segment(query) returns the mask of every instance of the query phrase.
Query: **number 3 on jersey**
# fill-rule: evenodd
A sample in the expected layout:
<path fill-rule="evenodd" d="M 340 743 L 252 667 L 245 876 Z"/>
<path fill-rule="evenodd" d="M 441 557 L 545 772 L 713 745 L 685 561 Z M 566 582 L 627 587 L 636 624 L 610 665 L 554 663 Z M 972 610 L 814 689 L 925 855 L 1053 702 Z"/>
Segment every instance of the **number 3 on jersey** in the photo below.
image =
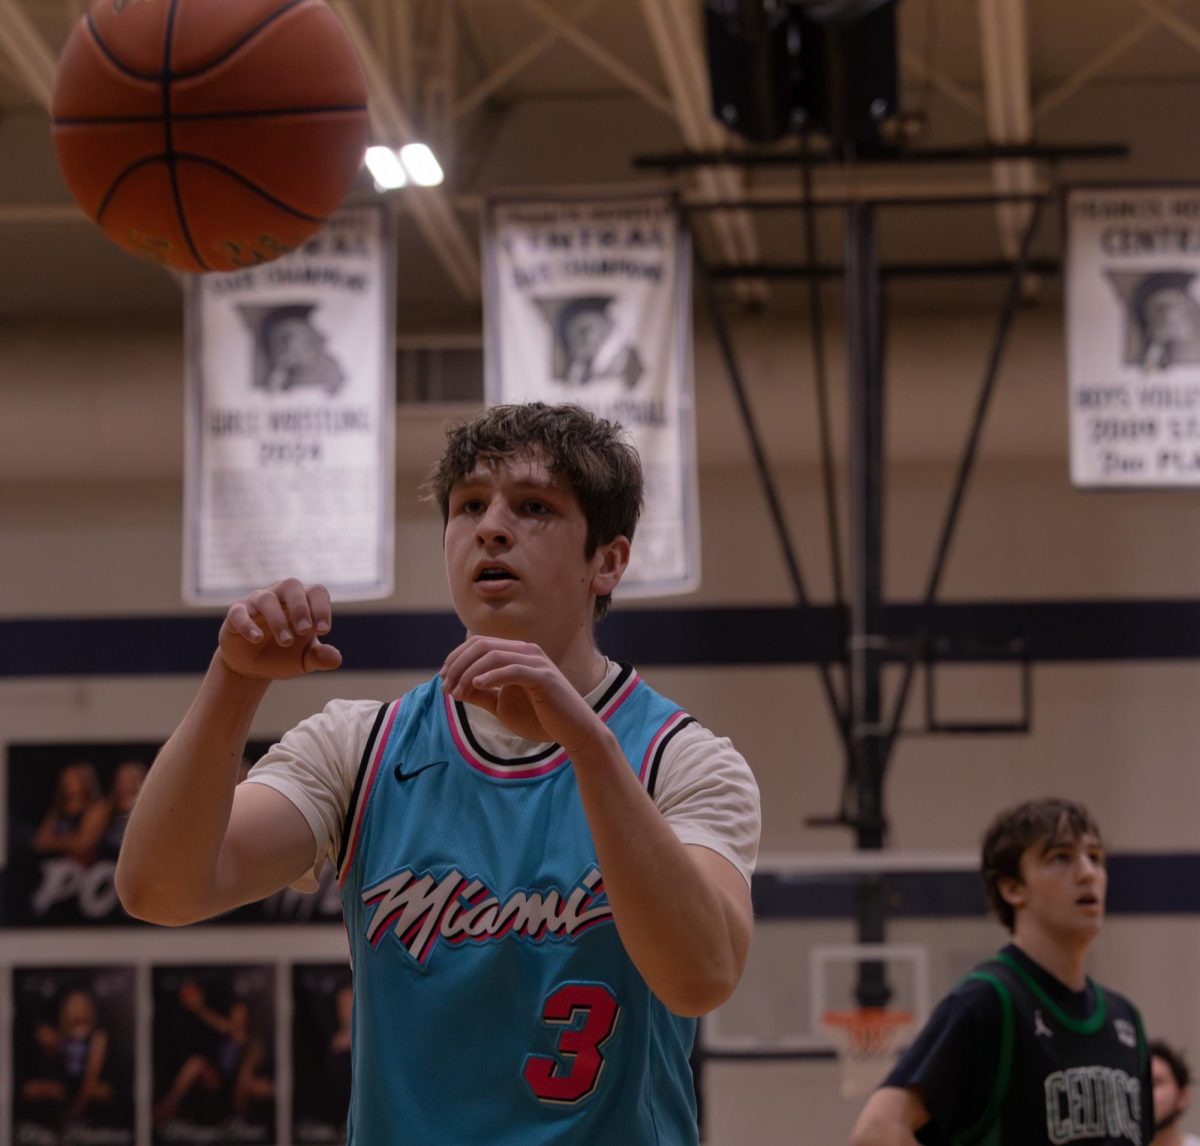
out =
<path fill-rule="evenodd" d="M 601 983 L 571 982 L 556 988 L 546 999 L 541 1016 L 543 1023 L 560 1029 L 555 1048 L 558 1058 L 532 1054 L 526 1056 L 521 1074 L 539 1101 L 555 1104 L 574 1104 L 594 1093 L 605 1062 L 600 1050 L 615 1032 L 619 1016 L 619 1003 L 609 987 Z"/>

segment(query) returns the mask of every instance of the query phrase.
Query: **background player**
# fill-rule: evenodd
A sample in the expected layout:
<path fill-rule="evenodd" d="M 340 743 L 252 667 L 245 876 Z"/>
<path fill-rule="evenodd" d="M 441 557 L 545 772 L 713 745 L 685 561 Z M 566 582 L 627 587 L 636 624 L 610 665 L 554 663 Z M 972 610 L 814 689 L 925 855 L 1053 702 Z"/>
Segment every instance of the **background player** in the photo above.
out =
<path fill-rule="evenodd" d="M 867 1102 L 852 1132 L 852 1146 L 892 1146 L 904 1143 L 996 1143 L 1006 1146 L 1072 1143 L 1146 1146 L 1153 1134 L 1149 1060 L 1139 1015 L 1130 1002 L 1090 981 L 1085 972 L 1086 955 L 1103 922 L 1107 876 L 1100 830 L 1082 805 L 1059 799 L 1040 799 L 1000 812 L 984 835 L 981 872 L 990 905 L 1012 935 L 1012 942 L 973 972 L 944 1000 L 879 1090 Z"/>
<path fill-rule="evenodd" d="M 467 634 L 433 679 L 393 704 L 336 701 L 286 735 L 235 791 L 237 769 L 254 712 L 272 681 L 337 667 L 342 657 L 322 639 L 332 622 L 328 593 L 287 580 L 231 606 L 199 695 L 153 766 L 127 831 L 116 879 L 130 913 L 162 923 L 190 923 L 314 877 L 327 858 L 337 863 L 355 968 L 353 1142 L 696 1142 L 695 1105 L 688 1061 L 697 1017 L 727 999 L 743 971 L 751 928 L 749 879 L 760 830 L 757 791 L 744 759 L 622 665 L 610 663 L 596 648 L 593 629 L 626 567 L 642 497 L 641 464 L 616 427 L 572 407 L 497 407 L 453 432 L 430 484 L 445 521 L 444 551 L 451 596 Z"/>
<path fill-rule="evenodd" d="M 1182 1053 L 1163 1040 L 1154 1040 L 1149 1043 L 1151 1063 L 1155 1133 L 1151 1146 L 1200 1146 L 1200 1138 L 1184 1132 L 1179 1122 L 1189 1107 L 1191 1075 L 1190 1067 Z"/>

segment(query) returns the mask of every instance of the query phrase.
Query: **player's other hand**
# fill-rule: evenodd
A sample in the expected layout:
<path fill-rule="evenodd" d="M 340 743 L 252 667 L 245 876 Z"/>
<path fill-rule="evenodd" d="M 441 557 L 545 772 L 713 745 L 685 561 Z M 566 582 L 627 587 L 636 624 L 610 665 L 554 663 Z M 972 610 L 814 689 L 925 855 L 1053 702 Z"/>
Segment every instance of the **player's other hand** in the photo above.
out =
<path fill-rule="evenodd" d="M 322 586 L 307 586 L 295 579 L 285 579 L 265 589 L 258 590 L 231 605 L 219 633 L 218 651 L 227 668 L 244 677 L 274 680 L 291 678 L 315 671 L 328 671 L 340 666 L 343 657 L 335 647 L 321 640 L 332 626 L 332 608 L 328 591 Z"/>
<path fill-rule="evenodd" d="M 536 644 L 473 635 L 449 654 L 441 670 L 444 691 L 453 697 L 489 710 L 512 732 L 534 742 L 558 742 L 572 755 L 604 729 L 601 720 L 542 649 Z"/>

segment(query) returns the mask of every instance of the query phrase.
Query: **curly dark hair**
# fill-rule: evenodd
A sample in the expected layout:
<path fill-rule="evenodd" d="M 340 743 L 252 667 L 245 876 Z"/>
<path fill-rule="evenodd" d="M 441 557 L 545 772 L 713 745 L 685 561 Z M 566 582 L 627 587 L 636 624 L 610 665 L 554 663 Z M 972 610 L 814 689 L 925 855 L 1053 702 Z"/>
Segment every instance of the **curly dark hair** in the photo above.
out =
<path fill-rule="evenodd" d="M 632 541 L 643 502 L 643 474 L 640 459 L 620 424 L 595 416 L 577 405 L 533 402 L 496 406 L 447 431 L 446 447 L 427 480 L 425 489 L 441 508 L 444 526 L 448 520 L 450 492 L 481 460 L 529 455 L 543 457 L 551 472 L 564 478 L 579 501 L 587 523 L 585 558 L 592 558 L 598 546 L 623 536 Z M 610 606 L 610 594 L 596 599 L 595 619 L 603 618 Z"/>
<path fill-rule="evenodd" d="M 1150 1040 L 1147 1046 L 1148 1053 L 1153 1058 L 1158 1058 L 1164 1061 L 1170 1070 L 1179 1090 L 1187 1089 L 1191 1081 L 1191 1072 L 1189 1064 L 1182 1051 L 1176 1049 L 1162 1039 Z"/>
<path fill-rule="evenodd" d="M 1048 847 L 1053 844 L 1076 841 L 1087 833 L 1101 839 L 1097 823 L 1082 804 L 1060 798 L 1045 798 L 1028 801 L 1002 811 L 993 820 L 983 837 L 981 875 L 989 905 L 1009 932 L 1014 931 L 1015 911 L 1000 892 L 1000 882 L 1005 879 L 1021 880 L 1020 859 L 1028 848 L 1040 843 Z"/>

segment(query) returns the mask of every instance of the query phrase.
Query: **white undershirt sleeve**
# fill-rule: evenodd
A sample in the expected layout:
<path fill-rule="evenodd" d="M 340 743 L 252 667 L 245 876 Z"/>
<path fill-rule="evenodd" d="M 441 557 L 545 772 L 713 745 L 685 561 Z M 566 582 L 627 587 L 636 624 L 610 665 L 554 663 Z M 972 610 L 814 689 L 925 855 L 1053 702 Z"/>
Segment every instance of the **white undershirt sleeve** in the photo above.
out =
<path fill-rule="evenodd" d="M 761 813 L 758 787 L 748 764 L 727 738 L 720 738 L 694 721 L 683 727 L 666 744 L 654 787 L 654 801 L 682 844 L 705 846 L 733 863 L 749 884 L 756 860 L 761 828 Z"/>
<path fill-rule="evenodd" d="M 374 700 L 335 700 L 330 701 L 323 710 L 294 726 L 253 766 L 244 783 L 261 783 L 283 794 L 302 813 L 312 832 L 315 844 L 313 869 L 291 886 L 300 891 L 316 891 L 325 860 L 336 863 L 343 829 L 362 755 L 382 702 Z"/>

